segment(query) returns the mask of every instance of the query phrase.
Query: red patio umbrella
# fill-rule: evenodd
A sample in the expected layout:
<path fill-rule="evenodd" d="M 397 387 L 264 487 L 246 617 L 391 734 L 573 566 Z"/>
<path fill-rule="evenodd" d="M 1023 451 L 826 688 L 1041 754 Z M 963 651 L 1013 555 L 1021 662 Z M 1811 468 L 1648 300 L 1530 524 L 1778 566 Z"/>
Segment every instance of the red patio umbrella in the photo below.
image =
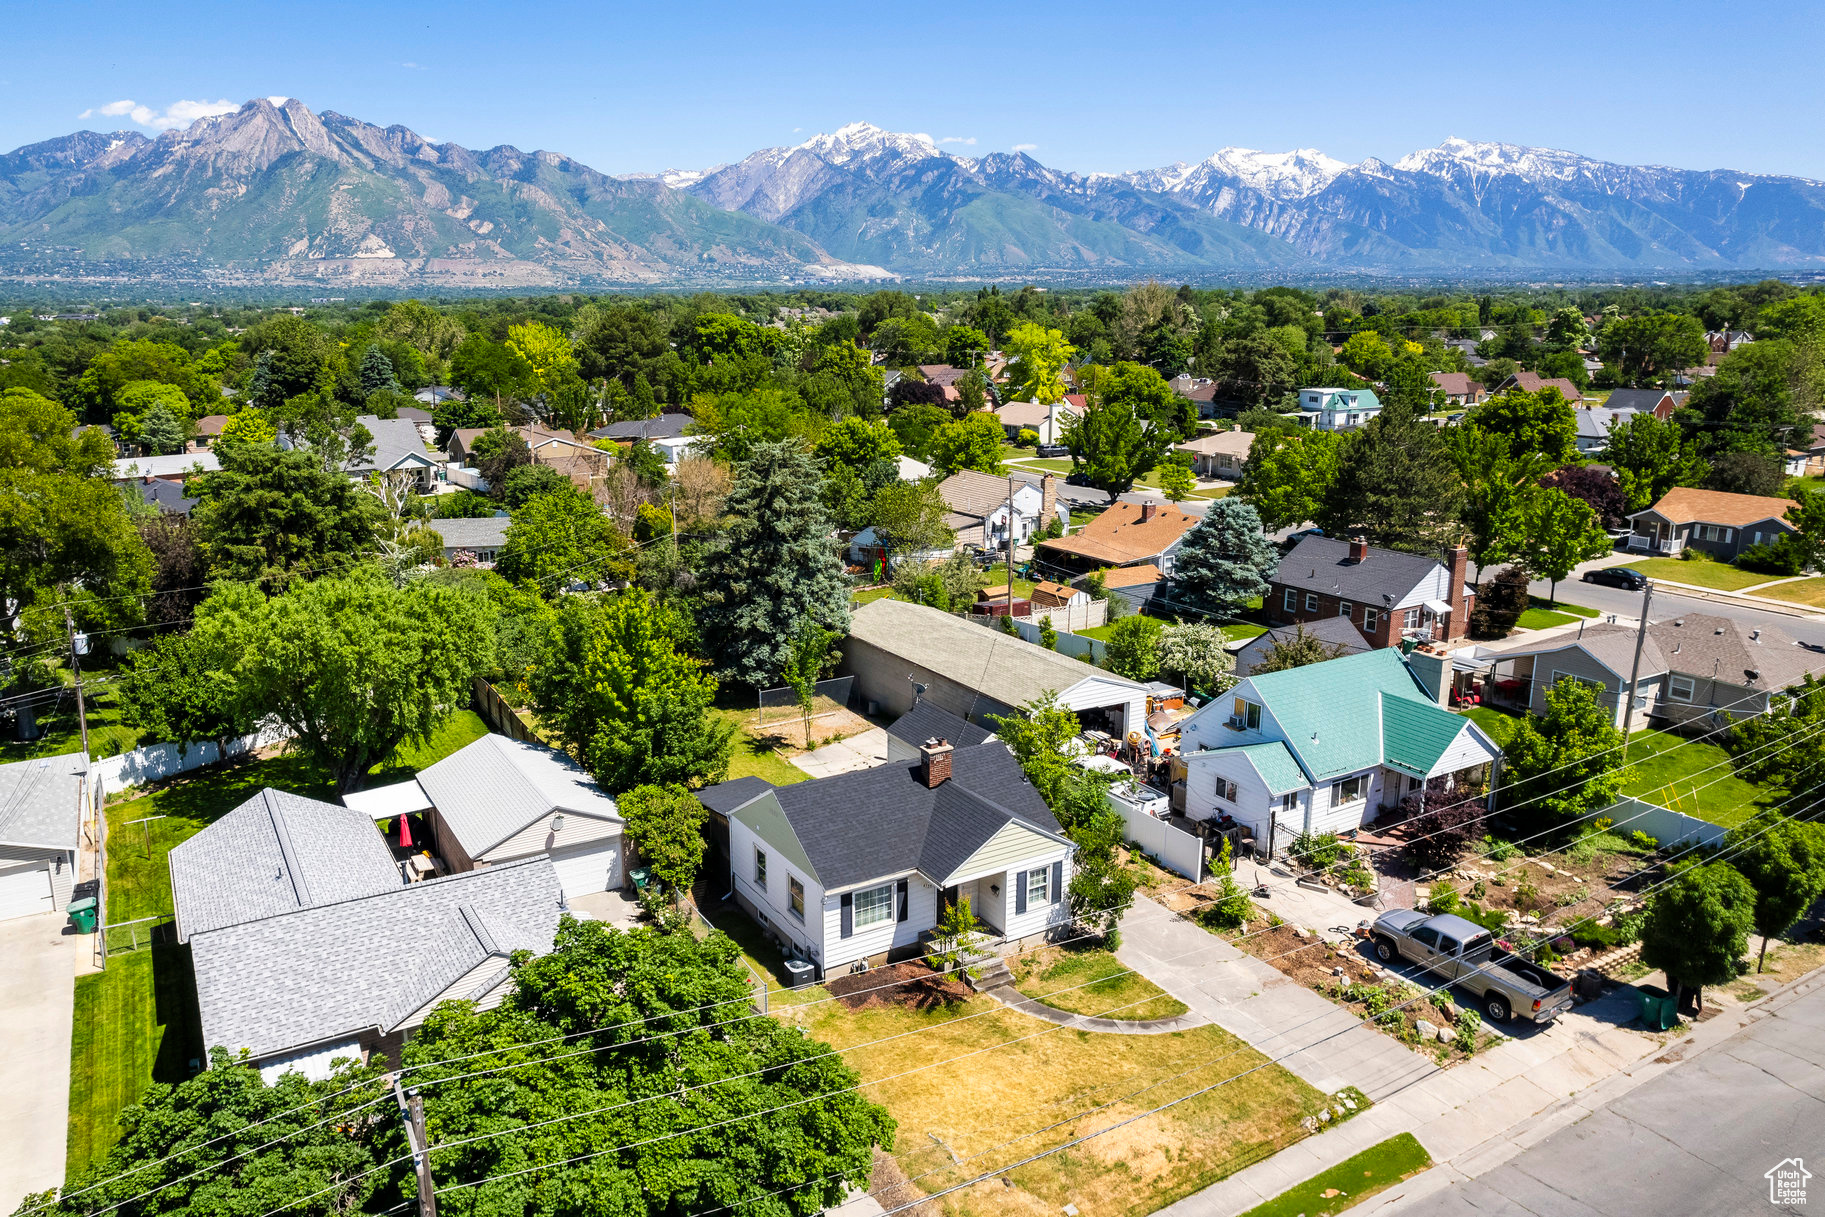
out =
<path fill-rule="evenodd" d="M 399 844 L 401 848 L 409 848 L 412 844 L 411 836 L 409 828 L 409 817 L 403 814 L 399 818 Z"/>

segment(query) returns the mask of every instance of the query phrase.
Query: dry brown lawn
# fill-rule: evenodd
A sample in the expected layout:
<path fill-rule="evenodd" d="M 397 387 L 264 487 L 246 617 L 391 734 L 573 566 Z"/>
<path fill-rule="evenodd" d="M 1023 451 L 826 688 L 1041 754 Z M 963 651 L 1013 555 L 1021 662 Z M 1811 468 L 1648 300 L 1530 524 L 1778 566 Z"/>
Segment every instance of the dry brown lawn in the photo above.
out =
<path fill-rule="evenodd" d="M 834 1003 L 782 1012 L 782 1017 L 839 1048 L 867 1081 L 863 1093 L 886 1106 L 899 1124 L 893 1159 L 880 1162 L 875 1186 L 892 1186 L 890 1200 L 913 1200 L 1101 1129 L 1114 1131 L 923 1206 L 919 1210 L 965 1217 L 1055 1213 L 1072 1203 L 1084 1217 L 1125 1217 L 1147 1213 L 1269 1155 L 1302 1135 L 1299 1122 L 1325 1105 L 1326 1097 L 1217 1026 L 1155 1036 L 1098 1034 L 1053 1026 L 1003 1007 L 989 998 L 974 997 L 946 1010 L 873 1005 L 855 1011 Z M 1228 1079 L 1233 1081 L 1118 1129 L 1121 1120 Z"/>

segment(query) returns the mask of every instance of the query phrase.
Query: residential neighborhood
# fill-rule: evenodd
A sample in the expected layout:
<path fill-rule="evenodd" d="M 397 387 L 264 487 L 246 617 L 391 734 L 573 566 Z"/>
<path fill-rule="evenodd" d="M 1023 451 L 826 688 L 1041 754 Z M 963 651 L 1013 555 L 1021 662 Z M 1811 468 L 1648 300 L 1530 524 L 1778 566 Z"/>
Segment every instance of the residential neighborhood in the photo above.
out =
<path fill-rule="evenodd" d="M 1511 1164 L 1660 1086 L 1712 1119 L 1752 1093 L 1711 1094 L 1694 1065 L 1767 1059 L 1794 1078 L 1755 1098 L 1800 1130 L 1767 1151 L 1799 1158 L 1824 1100 L 1788 1025 L 1816 1029 L 1825 871 L 1818 737 L 1825 728 L 1825 480 L 1816 468 L 1825 293 L 1786 281 L 1656 286 L 1056 284 L 1035 282 L 340 299 L 89 306 L 82 293 L 0 328 L 0 605 L 0 1012 L 17 1048 L 0 1067 L 0 1198 L 16 1217 L 199 1212 L 897 1213 L 1246 1214 L 1422 1211 L 1499 1183 L 1521 1198 L 1436 1211 L 1547 1212 Z"/>

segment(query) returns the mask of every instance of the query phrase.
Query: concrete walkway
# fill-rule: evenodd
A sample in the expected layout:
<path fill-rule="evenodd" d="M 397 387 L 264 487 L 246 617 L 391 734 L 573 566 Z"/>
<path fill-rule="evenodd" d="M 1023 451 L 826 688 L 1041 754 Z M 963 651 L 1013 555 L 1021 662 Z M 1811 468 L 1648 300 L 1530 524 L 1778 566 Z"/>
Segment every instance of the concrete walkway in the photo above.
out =
<path fill-rule="evenodd" d="M 1281 972 L 1145 898 L 1139 898 L 1121 925 L 1123 940 L 1116 957 L 1203 1016 L 1235 1034 L 1328 1095 L 1352 1084 L 1377 1103 L 1437 1070 L 1429 1060 L 1391 1038 L 1368 1028 L 1352 1013 L 1300 985 Z"/>
<path fill-rule="evenodd" d="M 1068 1012 L 1023 995 L 1011 985 L 1003 984 L 983 991 L 989 996 L 1016 1010 L 1053 1024 L 1094 1032 L 1131 1035 L 1148 1035 L 1169 1033 L 1205 1025 L 1211 1020 L 1194 1012 L 1167 1018 L 1143 1020 L 1127 1020 L 1090 1016 Z"/>
<path fill-rule="evenodd" d="M 0 1212 L 11 1212 L 26 1195 L 62 1185 L 64 1174 L 68 1121 L 74 981 L 78 956 L 91 940 L 64 932 L 68 920 L 63 912 L 52 912 L 0 922 L 0 1025 L 6 1029 L 6 1051 L 0 1055 Z"/>
<path fill-rule="evenodd" d="M 887 736 L 885 728 L 875 727 L 858 735 L 826 744 L 807 753 L 789 758 L 791 763 L 814 778 L 819 778 L 877 767 L 887 762 Z"/>

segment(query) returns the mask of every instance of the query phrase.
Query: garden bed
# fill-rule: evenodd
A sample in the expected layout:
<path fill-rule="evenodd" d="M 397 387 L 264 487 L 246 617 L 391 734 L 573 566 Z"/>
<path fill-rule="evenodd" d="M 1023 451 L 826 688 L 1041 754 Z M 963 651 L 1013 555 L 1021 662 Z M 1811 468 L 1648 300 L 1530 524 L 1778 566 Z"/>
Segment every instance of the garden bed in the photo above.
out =
<path fill-rule="evenodd" d="M 906 962 L 826 979 L 823 987 L 848 1009 L 858 1010 L 874 1006 L 896 1006 L 919 1010 L 950 1007 L 970 999 L 972 992 L 960 975 L 940 973 L 919 962 Z"/>

